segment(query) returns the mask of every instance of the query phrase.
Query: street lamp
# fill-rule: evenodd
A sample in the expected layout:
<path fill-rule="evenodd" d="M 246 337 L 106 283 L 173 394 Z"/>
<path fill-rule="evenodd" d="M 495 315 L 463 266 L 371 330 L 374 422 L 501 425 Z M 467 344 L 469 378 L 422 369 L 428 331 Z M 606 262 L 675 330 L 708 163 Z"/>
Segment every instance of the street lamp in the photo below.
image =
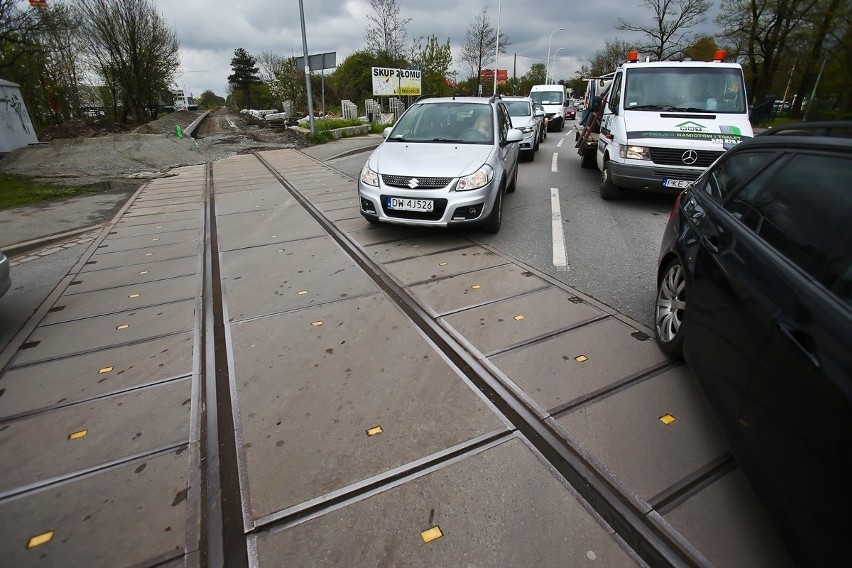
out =
<path fill-rule="evenodd" d="M 549 75 L 553 77 L 553 67 L 555 66 L 555 62 L 556 56 L 559 52 L 560 51 L 562 51 L 566 48 L 560 48 L 555 51 L 553 55 L 553 59 L 550 64 L 550 71 Z"/>
<path fill-rule="evenodd" d="M 553 31 L 550 35 L 548 46 L 548 53 L 546 61 L 546 79 L 545 84 L 549 84 L 549 79 L 547 66 L 548 66 L 550 59 L 551 45 L 553 34 L 559 31 L 567 31 L 566 28 L 560 27 Z"/>

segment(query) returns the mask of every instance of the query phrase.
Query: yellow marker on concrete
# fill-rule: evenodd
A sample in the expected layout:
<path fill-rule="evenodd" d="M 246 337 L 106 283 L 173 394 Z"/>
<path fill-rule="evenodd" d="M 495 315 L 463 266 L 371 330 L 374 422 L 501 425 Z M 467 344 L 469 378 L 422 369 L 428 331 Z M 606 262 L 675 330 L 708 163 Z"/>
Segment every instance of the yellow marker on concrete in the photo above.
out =
<path fill-rule="evenodd" d="M 448 262 L 441 262 L 440 261 L 439 266 L 447 266 L 448 264 Z"/>
<path fill-rule="evenodd" d="M 578 363 L 583 363 L 587 361 L 588 361 L 588 357 L 587 357 L 583 355 L 578 355 L 580 356 L 575 357 L 575 361 L 580 362 Z"/>
<path fill-rule="evenodd" d="M 145 270 L 146 271 L 142 271 L 138 274 L 143 275 L 148 274 L 149 271 Z"/>
<path fill-rule="evenodd" d="M 382 426 L 376 426 L 367 430 L 366 431 L 367 435 L 370 436 L 374 436 L 382 433 L 383 431 L 381 427 Z"/>
<path fill-rule="evenodd" d="M 428 543 L 439 538 L 443 536 L 443 534 L 439 526 L 435 526 L 431 528 L 421 532 L 420 535 L 424 543 Z"/>
<path fill-rule="evenodd" d="M 306 295 L 308 292 L 304 290 L 298 292 L 298 295 Z"/>
<path fill-rule="evenodd" d="M 323 325 L 323 322 L 321 321 L 316 321 L 311 323 L 311 325 L 314 327 L 318 327 Z"/>
<path fill-rule="evenodd" d="M 666 414 L 662 416 L 659 419 L 663 424 L 668 425 L 672 424 L 672 423 L 676 422 L 677 418 L 670 414 Z"/>
<path fill-rule="evenodd" d="M 99 374 L 103 374 L 111 372 L 114 368 L 113 366 L 109 366 L 101 368 L 100 368 L 98 372 Z"/>
<path fill-rule="evenodd" d="M 31 549 L 47 543 L 51 541 L 56 531 L 52 530 L 47 532 L 31 537 L 26 545 L 26 549 Z"/>
<path fill-rule="evenodd" d="M 522 314 L 518 314 L 513 317 L 513 319 L 517 321 L 521 321 L 525 319 L 525 316 Z"/>
<path fill-rule="evenodd" d="M 127 324 L 122 324 L 117 326 L 116 325 L 116 330 L 123 330 L 129 328 L 129 325 Z"/>
<path fill-rule="evenodd" d="M 132 299 L 137 298 L 141 296 L 141 294 L 137 293 L 136 293 L 129 295 L 128 298 Z"/>
<path fill-rule="evenodd" d="M 471 286 L 471 289 L 476 290 L 481 289 L 482 286 L 478 284 L 476 284 Z"/>
<path fill-rule="evenodd" d="M 72 433 L 68 435 L 68 439 L 69 441 L 83 438 L 87 436 L 88 430 L 86 429 L 87 430 L 83 430 L 76 432 Z"/>

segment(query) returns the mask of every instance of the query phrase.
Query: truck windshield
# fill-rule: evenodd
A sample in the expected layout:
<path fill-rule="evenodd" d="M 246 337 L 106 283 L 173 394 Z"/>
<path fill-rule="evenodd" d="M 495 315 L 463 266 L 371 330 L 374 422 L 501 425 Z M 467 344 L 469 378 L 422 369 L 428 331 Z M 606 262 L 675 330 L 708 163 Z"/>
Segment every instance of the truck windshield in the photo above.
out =
<path fill-rule="evenodd" d="M 703 67 L 638 67 L 627 70 L 624 106 L 626 110 L 707 112 L 711 113 L 746 113 L 746 108 L 741 70 L 735 68 Z"/>

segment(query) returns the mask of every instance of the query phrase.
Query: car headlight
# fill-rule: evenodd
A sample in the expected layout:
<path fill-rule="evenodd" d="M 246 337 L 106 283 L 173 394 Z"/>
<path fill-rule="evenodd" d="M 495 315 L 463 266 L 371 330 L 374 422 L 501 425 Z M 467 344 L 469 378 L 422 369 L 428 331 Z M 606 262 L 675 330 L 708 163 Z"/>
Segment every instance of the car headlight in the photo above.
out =
<path fill-rule="evenodd" d="M 378 187 L 379 183 L 378 174 L 369 167 L 369 161 L 365 163 L 365 164 L 361 171 L 360 178 L 361 182 L 367 185 Z"/>
<path fill-rule="evenodd" d="M 619 154 L 621 158 L 625 158 L 641 160 L 650 160 L 650 155 L 648 147 L 625 145 L 619 145 Z"/>
<path fill-rule="evenodd" d="M 534 128 L 531 126 L 528 126 L 521 128 L 522 132 L 526 134 L 529 133 L 533 132 Z"/>
<path fill-rule="evenodd" d="M 478 189 L 490 183 L 493 178 L 493 170 L 487 163 L 474 173 L 464 177 L 460 178 L 456 188 L 459 191 L 464 191 Z"/>

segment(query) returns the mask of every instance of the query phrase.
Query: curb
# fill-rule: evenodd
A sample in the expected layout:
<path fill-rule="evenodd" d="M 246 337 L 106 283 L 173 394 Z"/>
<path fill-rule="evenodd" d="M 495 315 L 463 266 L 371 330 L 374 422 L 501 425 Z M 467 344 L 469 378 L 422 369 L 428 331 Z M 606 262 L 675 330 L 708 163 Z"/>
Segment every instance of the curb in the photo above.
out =
<path fill-rule="evenodd" d="M 378 144 L 366 146 L 359 148 L 352 149 L 329 157 L 322 160 L 323 161 L 328 161 L 347 157 L 361 153 L 369 152 L 377 148 L 380 143 L 376 143 Z"/>
<path fill-rule="evenodd" d="M 200 116 L 187 127 L 183 132 L 187 135 L 194 138 L 194 133 L 197 128 L 200 124 L 212 111 L 208 110 Z"/>
<path fill-rule="evenodd" d="M 11 259 L 25 253 L 59 241 L 65 240 L 92 231 L 102 229 L 105 224 L 101 224 L 56 234 L 4 247 L 3 250 L 7 257 Z"/>

